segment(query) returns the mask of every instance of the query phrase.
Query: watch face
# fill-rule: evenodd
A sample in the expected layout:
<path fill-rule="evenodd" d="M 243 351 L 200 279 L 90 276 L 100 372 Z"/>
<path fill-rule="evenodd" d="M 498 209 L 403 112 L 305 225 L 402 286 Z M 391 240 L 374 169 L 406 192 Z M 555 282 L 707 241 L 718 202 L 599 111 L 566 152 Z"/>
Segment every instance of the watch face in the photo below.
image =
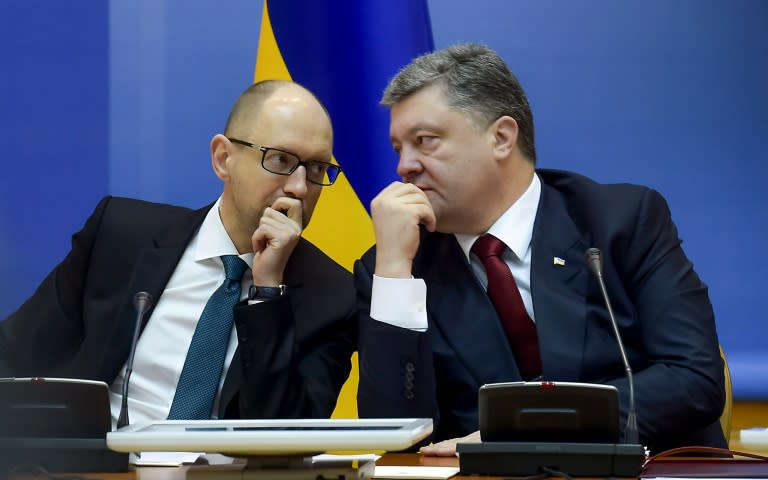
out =
<path fill-rule="evenodd" d="M 283 295 L 286 290 L 285 285 L 281 285 L 276 287 L 269 287 L 252 285 L 249 290 L 249 300 L 269 300 L 277 298 Z"/>

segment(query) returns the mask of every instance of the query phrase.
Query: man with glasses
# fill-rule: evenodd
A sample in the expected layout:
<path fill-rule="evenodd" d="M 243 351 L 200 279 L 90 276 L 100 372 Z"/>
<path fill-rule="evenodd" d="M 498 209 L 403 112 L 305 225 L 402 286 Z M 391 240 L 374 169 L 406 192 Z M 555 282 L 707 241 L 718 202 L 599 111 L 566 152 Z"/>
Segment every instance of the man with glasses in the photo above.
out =
<path fill-rule="evenodd" d="M 622 419 L 626 419 L 629 387 L 602 293 L 583 255 L 592 246 L 603 251 L 603 274 L 634 376 L 640 442 L 655 451 L 686 445 L 727 446 L 718 420 L 724 405 L 724 378 L 712 308 L 705 287 L 684 253 L 666 203 L 658 192 L 637 185 L 602 185 L 575 173 L 535 168 L 533 116 L 524 91 L 499 55 L 485 46 L 459 45 L 417 58 L 396 75 L 384 92 L 382 104 L 391 108 L 390 138 L 398 158 L 397 171 L 404 181 L 390 184 L 370 203 L 377 245 L 354 266 L 361 303 L 358 348 L 360 363 L 358 406 L 361 417 L 434 417 L 434 445 L 424 448 L 426 454 L 453 454 L 457 438 L 478 431 L 478 390 L 483 384 L 537 379 L 608 384 L 618 387 Z"/>
<path fill-rule="evenodd" d="M 103 198 L 81 231 L 74 235 L 72 250 L 42 283 L 32 297 L 0 324 L 0 377 L 52 376 L 100 380 L 110 384 L 112 417 L 117 422 L 136 315 L 133 296 L 142 290 L 155 300 L 145 315 L 127 395 L 130 419 L 133 423 L 164 419 L 329 417 L 348 373 L 355 340 L 354 293 L 351 275 L 301 236 L 312 215 L 322 189 L 332 185 L 342 170 L 332 160 L 332 127 L 328 113 L 314 95 L 294 82 L 266 81 L 252 85 L 236 100 L 223 133 L 214 136 L 210 144 L 211 166 L 223 184 L 223 193 L 214 203 L 198 210 L 114 197 Z"/>

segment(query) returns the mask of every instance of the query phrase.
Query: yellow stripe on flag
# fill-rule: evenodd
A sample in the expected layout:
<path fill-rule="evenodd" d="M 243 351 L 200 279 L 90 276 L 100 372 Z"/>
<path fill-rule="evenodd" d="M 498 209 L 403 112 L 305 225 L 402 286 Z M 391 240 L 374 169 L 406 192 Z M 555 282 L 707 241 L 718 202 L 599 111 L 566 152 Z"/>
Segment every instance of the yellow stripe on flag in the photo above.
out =
<path fill-rule="evenodd" d="M 260 31 L 254 82 L 270 79 L 285 80 L 292 80 L 281 53 L 275 39 L 267 8 L 267 3 L 265 0 Z"/>

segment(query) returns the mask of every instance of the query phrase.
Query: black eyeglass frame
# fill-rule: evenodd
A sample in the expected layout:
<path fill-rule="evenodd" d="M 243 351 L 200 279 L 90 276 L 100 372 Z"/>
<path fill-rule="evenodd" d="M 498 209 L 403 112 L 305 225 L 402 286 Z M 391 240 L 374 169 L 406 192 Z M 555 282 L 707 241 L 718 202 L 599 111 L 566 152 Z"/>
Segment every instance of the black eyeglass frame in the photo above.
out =
<path fill-rule="evenodd" d="M 276 148 L 256 144 L 235 138 L 231 137 L 226 137 L 230 142 L 238 144 L 261 151 L 262 155 L 261 161 L 261 165 L 263 169 L 273 174 L 285 176 L 289 176 L 295 172 L 300 166 L 304 166 L 307 172 L 310 171 L 309 166 L 313 165 L 322 165 L 325 169 L 325 178 L 329 179 L 329 183 L 322 183 L 314 180 L 307 174 L 307 181 L 320 186 L 328 186 L 333 185 L 338 177 L 342 172 L 341 166 L 332 163 L 316 160 L 302 161 L 298 155 L 288 151 Z M 266 153 L 270 151 L 277 151 L 291 156 L 297 159 L 298 162 L 287 172 L 277 172 L 269 169 L 265 164 Z M 329 171 L 336 171 L 335 175 L 328 174 Z"/>

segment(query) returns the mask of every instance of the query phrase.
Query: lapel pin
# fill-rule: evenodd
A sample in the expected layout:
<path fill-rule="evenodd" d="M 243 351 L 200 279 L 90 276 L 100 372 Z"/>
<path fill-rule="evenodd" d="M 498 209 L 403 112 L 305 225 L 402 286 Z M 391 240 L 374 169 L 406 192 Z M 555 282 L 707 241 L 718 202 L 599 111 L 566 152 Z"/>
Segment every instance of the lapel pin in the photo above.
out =
<path fill-rule="evenodd" d="M 553 265 L 560 266 L 565 266 L 566 263 L 565 260 L 559 257 L 555 256 L 554 258 L 553 256 Z"/>

